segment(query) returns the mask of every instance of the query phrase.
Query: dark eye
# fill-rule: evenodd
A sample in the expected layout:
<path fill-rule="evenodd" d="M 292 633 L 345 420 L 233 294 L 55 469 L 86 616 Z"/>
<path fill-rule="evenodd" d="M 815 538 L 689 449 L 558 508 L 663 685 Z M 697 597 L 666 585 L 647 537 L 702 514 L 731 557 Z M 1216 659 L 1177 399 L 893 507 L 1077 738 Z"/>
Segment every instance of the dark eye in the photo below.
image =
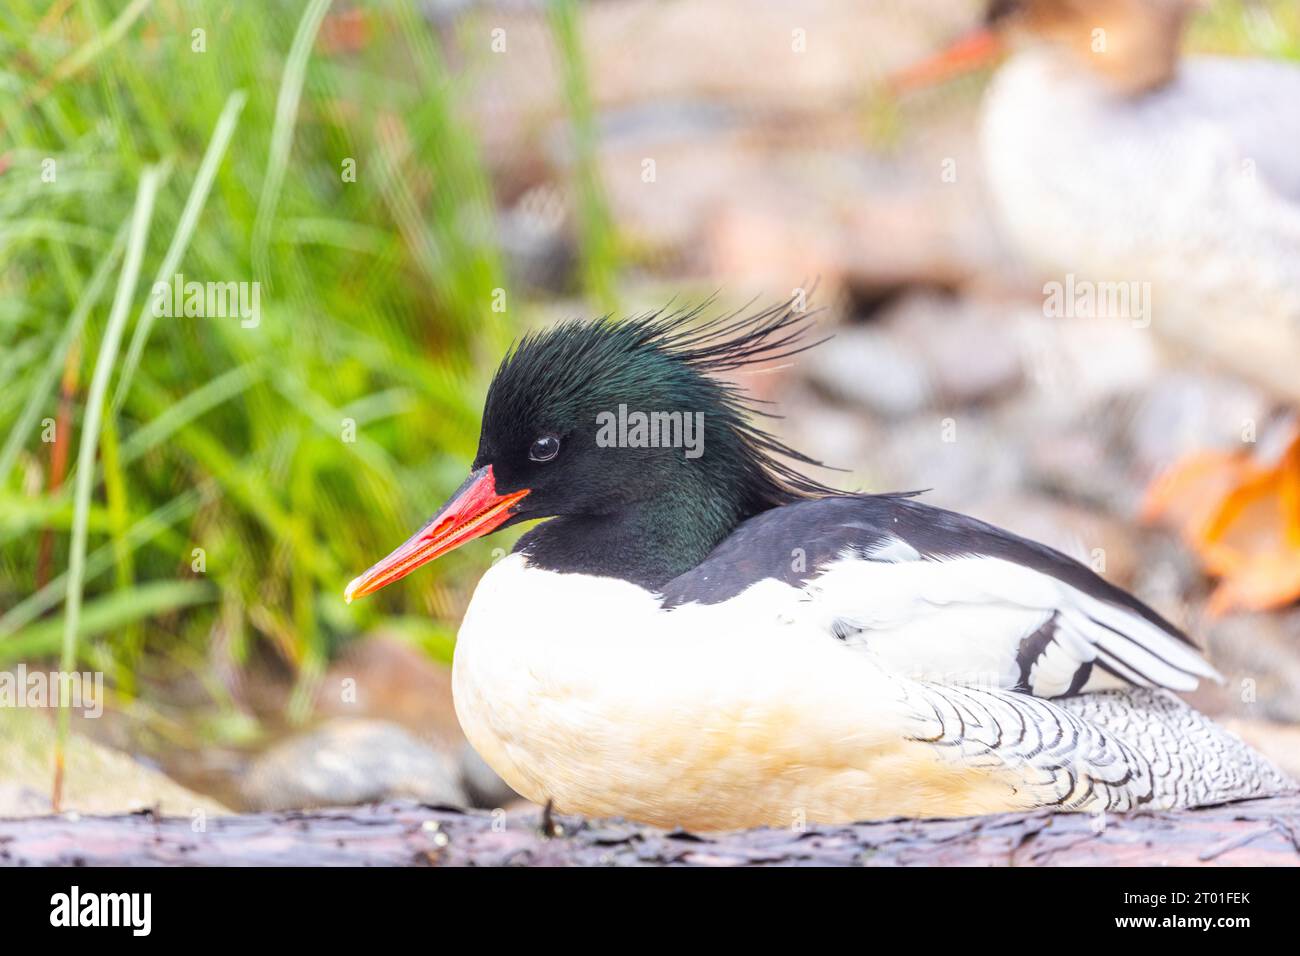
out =
<path fill-rule="evenodd" d="M 560 444 L 559 439 L 552 436 L 543 436 L 534 441 L 529 452 L 529 456 L 533 461 L 544 462 L 552 460 L 558 453 Z"/>

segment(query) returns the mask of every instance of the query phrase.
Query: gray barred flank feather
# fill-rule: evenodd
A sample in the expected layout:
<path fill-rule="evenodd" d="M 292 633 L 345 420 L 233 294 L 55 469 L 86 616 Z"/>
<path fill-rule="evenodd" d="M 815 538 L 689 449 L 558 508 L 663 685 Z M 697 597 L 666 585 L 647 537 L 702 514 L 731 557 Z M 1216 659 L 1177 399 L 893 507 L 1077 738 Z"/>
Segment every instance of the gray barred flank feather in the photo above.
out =
<path fill-rule="evenodd" d="M 969 766 L 1005 767 L 1023 775 L 1026 790 L 1039 795 L 1037 805 L 1058 810 L 1091 812 L 1186 808 L 1297 792 L 1297 784 L 1246 744 L 1166 690 L 1152 689 L 1095 692 L 1050 701 L 1011 692 L 992 692 L 924 682 L 904 701 L 912 708 L 919 727 L 910 739 L 953 751 L 954 758 Z"/>
<path fill-rule="evenodd" d="M 1155 807 L 1162 808 L 1199 806 L 1252 797 L 1272 796 L 1296 791 L 1296 783 L 1240 739 L 1167 690 L 1136 690 L 1096 693 L 1058 702 L 1074 718 L 1094 724 L 1123 742 L 1150 764 L 1153 779 Z"/>

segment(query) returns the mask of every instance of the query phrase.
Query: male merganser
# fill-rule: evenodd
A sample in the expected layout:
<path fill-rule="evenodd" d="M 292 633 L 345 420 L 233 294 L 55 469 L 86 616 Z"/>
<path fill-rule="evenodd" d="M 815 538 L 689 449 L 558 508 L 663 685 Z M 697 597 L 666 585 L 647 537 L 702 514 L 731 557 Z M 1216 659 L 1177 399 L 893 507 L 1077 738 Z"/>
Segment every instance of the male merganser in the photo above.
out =
<path fill-rule="evenodd" d="M 1005 236 L 1028 263 L 1058 281 L 1074 275 L 1092 294 L 1096 283 L 1114 284 L 1104 294 L 1138 291 L 1144 307 L 1113 308 L 1144 324 L 1176 347 L 1208 358 L 1295 401 L 1300 397 L 1294 357 L 1300 354 L 1300 88 L 1300 64 L 1256 57 L 1180 56 L 1181 38 L 1196 0 L 992 0 L 987 7 L 987 27 L 967 35 L 943 53 L 894 77 L 897 89 L 915 88 L 988 61 L 1007 44 L 1018 51 L 998 69 L 984 98 L 980 123 L 981 155 L 992 204 Z"/>
<path fill-rule="evenodd" d="M 454 654 L 453 687 L 457 714 L 470 743 L 509 784 L 529 799 L 569 812 L 704 829 L 910 816 L 959 815 L 1041 807 L 1083 811 L 1181 807 L 1285 792 L 1292 786 L 1280 771 L 1166 690 L 1190 690 L 1216 673 L 1181 632 L 1148 607 L 1064 554 L 966 516 L 925 505 L 909 494 L 844 494 L 803 476 L 791 462 L 815 465 L 748 421 L 749 405 L 737 387 L 712 376 L 795 355 L 809 319 L 786 306 L 697 324 L 695 311 L 562 324 L 523 339 L 502 363 L 488 391 L 477 454 L 466 482 L 420 531 L 346 587 L 347 600 L 376 591 L 473 538 L 524 521 L 547 517 L 484 575 L 465 615 Z M 688 418 L 702 425 L 702 442 L 681 448 Z"/>

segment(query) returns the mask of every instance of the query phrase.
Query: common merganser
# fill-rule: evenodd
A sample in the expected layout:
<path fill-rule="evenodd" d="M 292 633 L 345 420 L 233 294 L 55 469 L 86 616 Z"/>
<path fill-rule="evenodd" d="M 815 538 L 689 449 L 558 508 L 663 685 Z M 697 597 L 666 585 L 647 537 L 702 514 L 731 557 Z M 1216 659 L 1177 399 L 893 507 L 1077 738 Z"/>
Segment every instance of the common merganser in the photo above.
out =
<path fill-rule="evenodd" d="M 1072 282 L 1094 295 L 1096 283 L 1107 283 L 1106 295 L 1137 290 L 1144 306 L 1093 304 L 1098 314 L 1113 310 L 1142 323 L 1180 350 L 1202 355 L 1295 401 L 1300 397 L 1300 213 L 1300 64 L 1258 57 L 1180 56 L 1181 39 L 1196 0 L 993 0 L 987 5 L 986 26 L 959 39 L 948 50 L 895 76 L 895 86 L 906 91 L 989 62 L 1006 46 L 1016 51 L 995 73 L 981 106 L 980 139 L 984 176 L 1002 232 L 1026 262 L 1059 283 Z"/>
<path fill-rule="evenodd" d="M 698 325 L 696 311 L 560 324 L 524 338 L 502 362 L 487 393 L 478 451 L 466 482 L 421 530 L 346 587 L 348 601 L 379 589 L 472 539 L 520 522 L 546 517 L 483 575 L 465 615 L 454 654 L 453 691 L 459 721 L 474 748 L 519 794 L 562 811 L 702 829 L 982 813 L 1041 807 L 1081 811 L 1180 807 L 1286 792 L 1292 785 L 1278 769 L 1173 695 L 1219 676 L 1181 632 L 1153 610 L 1062 553 L 971 518 L 923 504 L 911 494 L 845 494 L 803 475 L 796 466 L 814 464 L 750 422 L 752 407 L 737 386 L 714 377 L 802 352 L 809 319 L 789 304 L 751 316 L 732 315 Z M 699 424 L 702 443 L 684 441 L 689 421 Z"/>

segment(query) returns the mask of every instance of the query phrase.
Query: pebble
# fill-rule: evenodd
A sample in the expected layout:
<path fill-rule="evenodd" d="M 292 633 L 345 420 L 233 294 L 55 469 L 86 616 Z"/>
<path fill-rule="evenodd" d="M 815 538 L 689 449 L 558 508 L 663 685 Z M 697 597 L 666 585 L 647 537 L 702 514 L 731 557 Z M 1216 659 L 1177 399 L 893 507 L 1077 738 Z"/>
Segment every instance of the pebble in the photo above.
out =
<path fill-rule="evenodd" d="M 468 803 L 455 761 L 426 745 L 400 726 L 382 721 L 338 717 L 317 728 L 276 745 L 255 760 L 241 784 L 242 795 L 251 810 L 279 810 L 354 805 L 390 799 L 414 799 L 424 803 L 463 806 Z"/>

